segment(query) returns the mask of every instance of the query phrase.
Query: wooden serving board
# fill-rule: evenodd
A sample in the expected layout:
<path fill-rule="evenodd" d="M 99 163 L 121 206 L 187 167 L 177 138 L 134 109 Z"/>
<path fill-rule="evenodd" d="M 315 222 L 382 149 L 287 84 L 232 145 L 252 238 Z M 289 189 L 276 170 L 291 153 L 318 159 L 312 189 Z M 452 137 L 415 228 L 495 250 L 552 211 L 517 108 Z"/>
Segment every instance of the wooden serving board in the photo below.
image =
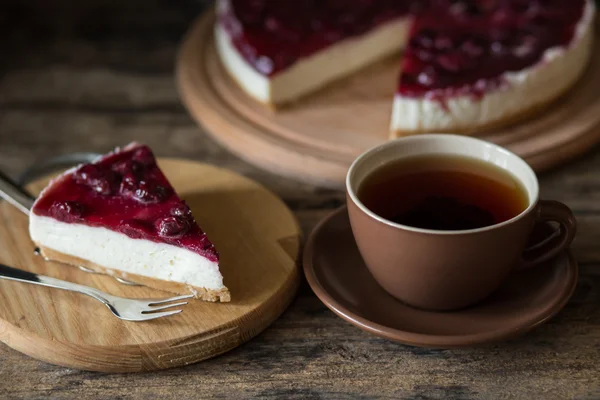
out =
<path fill-rule="evenodd" d="M 180 94 L 191 115 L 209 131 L 216 140 L 247 161 L 263 168 L 311 183 L 333 187 L 341 187 L 349 165 L 362 152 L 388 139 L 388 129 L 394 92 L 401 56 L 393 57 L 356 74 L 277 112 L 253 100 L 236 85 L 221 65 L 215 50 L 212 30 L 215 19 L 214 12 L 207 12 L 196 21 L 182 44 L 177 62 L 177 80 Z M 600 140 L 600 29 L 596 29 L 596 46 L 590 66 L 578 85 L 544 112 L 515 125 L 476 134 L 480 137 L 506 147 L 524 158 L 538 171 L 560 164 L 581 154 Z"/>
<path fill-rule="evenodd" d="M 12 281 L 0 280 L 0 340 L 9 346 L 32 357 L 54 364 L 81 369 L 110 372 L 130 372 L 156 370 L 186 365 L 218 355 L 234 348 L 258 334 L 279 316 L 292 300 L 300 281 L 300 273 L 297 263 L 300 249 L 301 231 L 292 213 L 279 198 L 255 182 L 226 170 L 195 162 L 178 160 L 160 160 L 159 164 L 181 197 L 187 201 L 199 223 L 216 245 L 221 255 L 221 270 L 232 297 L 231 303 L 208 303 L 192 299 L 179 315 L 146 322 L 128 322 L 117 319 L 101 303 L 84 295 Z M 18 268 L 94 287 L 118 296 L 137 298 L 166 298 L 172 294 L 152 289 L 122 285 L 111 277 L 86 273 L 74 267 L 46 261 L 34 254 L 34 246 L 28 235 L 28 218 L 7 203 L 0 202 L 0 262 Z M 37 193 L 45 184 L 39 182 L 31 187 Z"/>

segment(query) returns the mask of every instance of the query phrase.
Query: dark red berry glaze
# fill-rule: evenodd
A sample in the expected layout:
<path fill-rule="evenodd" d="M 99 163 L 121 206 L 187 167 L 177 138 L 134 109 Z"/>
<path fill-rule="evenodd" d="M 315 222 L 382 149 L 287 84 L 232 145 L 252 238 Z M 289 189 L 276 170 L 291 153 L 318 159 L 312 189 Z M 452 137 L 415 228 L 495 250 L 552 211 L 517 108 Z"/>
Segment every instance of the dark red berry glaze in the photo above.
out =
<path fill-rule="evenodd" d="M 575 26 L 582 16 L 585 0 L 303 0 L 293 1 L 271 0 L 224 0 L 222 4 L 227 4 L 220 13 L 220 22 L 230 36 L 235 47 L 257 71 L 266 76 L 272 76 L 294 64 L 297 60 L 310 55 L 336 42 L 365 32 L 401 16 L 414 16 L 410 42 L 405 52 L 403 71 L 398 90 L 401 95 L 419 97 L 425 95 L 437 98 L 463 93 L 478 96 L 490 89 L 502 85 L 501 76 L 505 71 L 519 71 L 540 61 L 545 50 L 551 47 L 567 45 L 573 37 Z"/>
<path fill-rule="evenodd" d="M 225 0 L 222 4 L 230 4 L 220 15 L 220 21 L 232 39 L 234 45 L 250 64 L 263 75 L 272 76 L 288 67 L 297 61 L 346 38 L 364 33 L 383 23 L 390 21 L 400 16 L 409 15 L 415 1 L 389 0 Z"/>
<path fill-rule="evenodd" d="M 403 61 L 402 75 L 399 82 L 398 93 L 410 97 L 426 97 L 441 100 L 449 96 L 464 94 L 480 97 L 486 92 L 503 84 L 502 75 L 509 71 L 520 71 L 541 61 L 544 53 L 549 48 L 568 45 L 572 40 L 577 23 L 582 18 L 585 0 L 481 0 L 477 1 L 457 0 L 436 0 L 432 2 L 435 11 L 423 13 L 415 20 Z"/>
<path fill-rule="evenodd" d="M 114 152 L 93 163 L 81 166 L 52 183 L 34 205 L 33 212 L 37 215 L 51 217 L 66 223 L 79 223 L 95 227 L 102 227 L 125 234 L 133 239 L 144 239 L 159 243 L 165 243 L 185 248 L 218 263 L 219 256 L 214 246 L 195 221 L 189 208 L 178 196 L 156 163 L 154 156 L 148 146 L 138 145 L 129 145 L 121 151 Z"/>

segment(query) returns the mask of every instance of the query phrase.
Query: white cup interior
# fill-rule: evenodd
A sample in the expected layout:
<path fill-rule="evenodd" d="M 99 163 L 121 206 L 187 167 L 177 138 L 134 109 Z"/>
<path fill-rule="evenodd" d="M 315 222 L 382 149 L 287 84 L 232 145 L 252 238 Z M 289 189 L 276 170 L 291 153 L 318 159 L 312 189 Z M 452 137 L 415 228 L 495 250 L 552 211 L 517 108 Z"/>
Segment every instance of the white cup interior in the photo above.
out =
<path fill-rule="evenodd" d="M 400 159 L 416 156 L 445 154 L 450 155 L 467 156 L 488 162 L 512 173 L 523 185 L 527 192 L 529 200 L 529 207 L 518 216 L 504 223 L 507 223 L 526 213 L 537 203 L 539 196 L 539 190 L 538 181 L 535 173 L 525 161 L 513 153 L 495 144 L 471 137 L 446 134 L 422 134 L 393 140 L 373 148 L 364 153 L 355 160 L 348 171 L 346 179 L 346 186 L 352 201 L 364 211 L 375 218 L 392 225 L 397 225 L 378 216 L 367 209 L 357 197 L 357 191 L 364 179 L 381 166 Z"/>

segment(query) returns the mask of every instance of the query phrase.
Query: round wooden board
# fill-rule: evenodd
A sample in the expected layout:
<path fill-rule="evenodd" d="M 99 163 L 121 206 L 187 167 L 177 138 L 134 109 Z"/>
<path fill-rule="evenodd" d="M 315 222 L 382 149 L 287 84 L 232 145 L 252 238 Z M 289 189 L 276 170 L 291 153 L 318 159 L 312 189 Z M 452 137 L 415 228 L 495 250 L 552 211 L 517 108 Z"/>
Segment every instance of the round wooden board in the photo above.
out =
<path fill-rule="evenodd" d="M 193 117 L 207 128 L 211 135 L 230 150 L 249 162 L 271 171 L 323 186 L 341 187 L 349 164 L 363 151 L 388 139 L 388 129 L 393 96 L 400 62 L 400 55 L 384 61 L 276 112 L 250 98 L 232 80 L 221 65 L 215 50 L 212 30 L 215 19 L 214 12 L 207 12 L 198 19 L 189 32 L 181 47 L 177 63 L 177 80 L 181 98 Z M 560 164 L 581 154 L 600 140 L 600 69 L 600 41 L 598 36 L 591 65 L 579 84 L 544 112 L 518 124 L 475 135 L 506 147 L 524 158 L 538 171 Z"/>
<path fill-rule="evenodd" d="M 160 160 L 159 164 L 181 197 L 188 202 L 196 218 L 220 251 L 222 273 L 232 296 L 231 303 L 211 303 L 192 299 L 179 315 L 146 322 L 128 322 L 117 319 L 101 303 L 84 295 L 12 281 L 0 280 L 0 340 L 9 346 L 32 357 L 51 363 L 80 369 L 111 372 L 130 372 L 156 370 L 186 365 L 218 355 L 234 348 L 258 334 L 280 315 L 294 297 L 301 277 L 297 262 L 300 250 L 301 232 L 294 216 L 281 200 L 258 184 L 246 178 L 213 166 L 183 160 Z M 71 266 L 45 261 L 34 253 L 34 246 L 28 235 L 28 218 L 4 201 L 0 205 L 0 243 L 3 250 L 0 254 L 0 262 L 29 271 L 91 286 L 118 296 L 137 298 L 169 298 L 168 293 L 143 287 L 134 287 L 121 284 L 109 276 L 89 274 Z M 38 181 L 31 189 L 36 193 L 45 185 Z"/>

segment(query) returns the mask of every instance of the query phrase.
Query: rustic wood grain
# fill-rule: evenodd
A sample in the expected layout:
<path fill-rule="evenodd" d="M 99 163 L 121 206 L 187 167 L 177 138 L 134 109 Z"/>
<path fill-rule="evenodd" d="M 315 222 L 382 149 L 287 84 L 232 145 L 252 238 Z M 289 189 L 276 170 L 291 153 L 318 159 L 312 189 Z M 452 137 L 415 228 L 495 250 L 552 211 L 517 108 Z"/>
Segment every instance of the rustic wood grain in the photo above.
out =
<path fill-rule="evenodd" d="M 575 210 L 581 227 L 574 246 L 580 265 L 581 277 L 574 297 L 560 315 L 524 337 L 484 348 L 440 351 L 411 348 L 369 335 L 339 319 L 316 299 L 305 283 L 289 309 L 274 324 L 253 340 L 226 355 L 186 367 L 153 373 L 126 375 L 83 372 L 40 362 L 4 346 L 0 346 L 0 399 L 75 399 L 82 398 L 115 399 L 259 398 L 312 399 L 330 398 L 341 399 L 401 398 L 408 399 L 600 399 L 600 192 L 600 149 L 541 176 L 542 196 L 565 202 Z M 11 0 L 0 5 L 0 117 L 0 167 L 15 176 L 27 166 L 51 154 L 75 151 L 104 151 L 133 139 L 147 142 L 162 156 L 186 157 L 226 167 L 257 180 L 281 196 L 297 216 L 306 234 L 321 218 L 344 202 L 343 193 L 286 180 L 246 164 L 213 142 L 196 126 L 179 102 L 174 83 L 173 68 L 178 42 L 200 10 L 202 2 L 145 0 L 89 0 L 84 2 L 27 0 Z"/>

